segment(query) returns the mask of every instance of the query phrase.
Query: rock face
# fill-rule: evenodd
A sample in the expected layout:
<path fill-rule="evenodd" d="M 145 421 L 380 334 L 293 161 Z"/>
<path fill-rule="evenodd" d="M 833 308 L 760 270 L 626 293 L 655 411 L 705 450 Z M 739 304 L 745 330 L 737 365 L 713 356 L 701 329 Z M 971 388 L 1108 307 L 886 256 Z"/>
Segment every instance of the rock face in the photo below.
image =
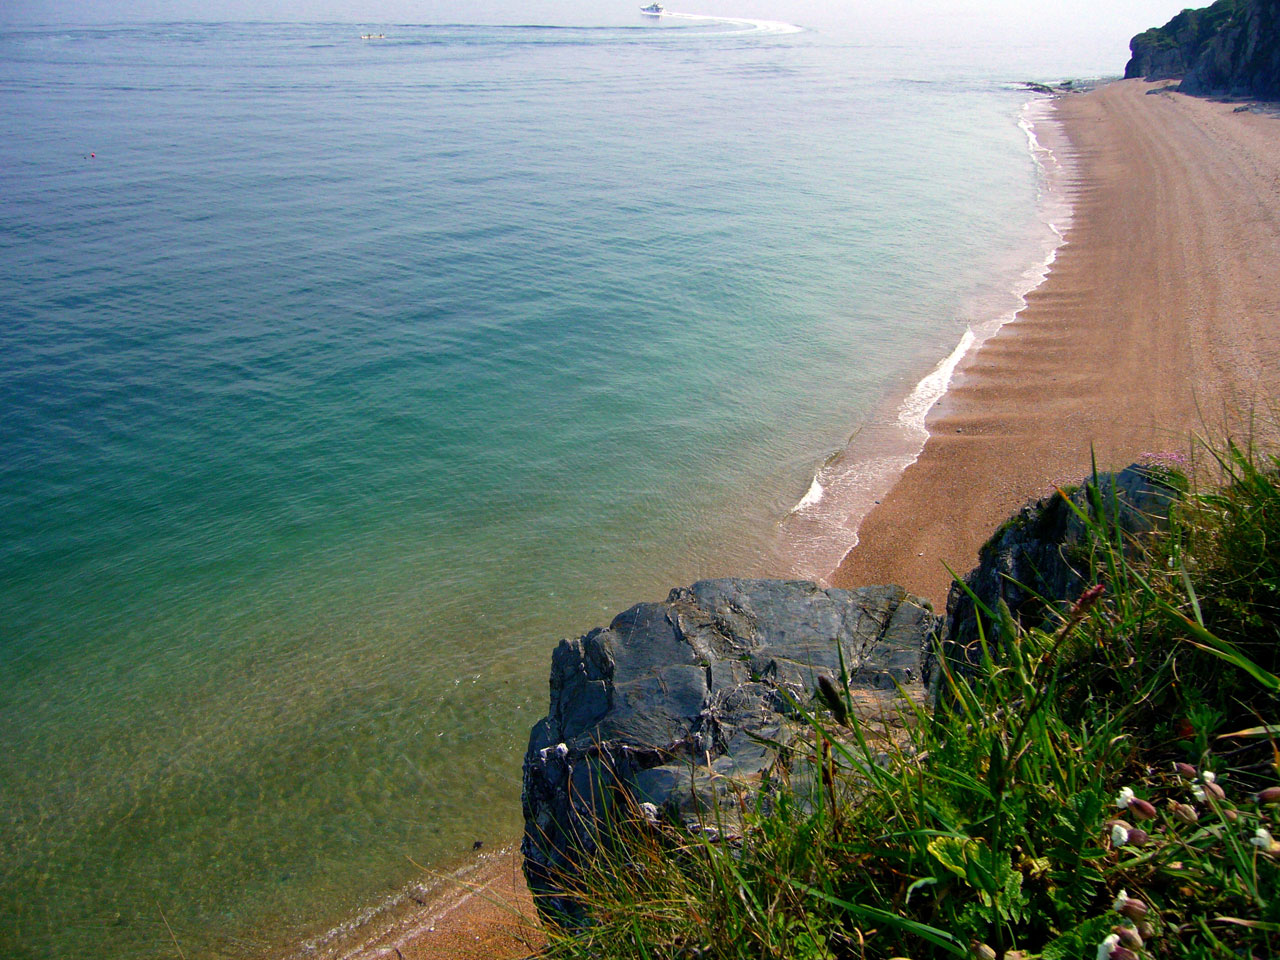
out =
<path fill-rule="evenodd" d="M 949 595 L 941 648 L 950 663 L 961 668 L 980 663 L 979 619 L 988 640 L 996 634 L 989 618 L 975 607 L 970 590 L 987 610 L 997 611 L 1002 603 L 1022 626 L 1038 626 L 1070 607 L 1089 584 L 1082 577 L 1090 544 L 1086 525 L 1072 505 L 1093 517 L 1097 514 L 1088 483 L 1070 493 L 1069 499 L 1058 493 L 1027 506 L 998 529 L 979 552 L 979 565 L 964 578 L 965 587 L 953 583 Z M 1131 539 L 1147 533 L 1167 519 L 1170 503 L 1180 494 L 1155 471 L 1135 464 L 1119 473 L 1100 475 L 1095 486 L 1104 518 Z M 925 681 L 931 684 L 936 665 L 932 651 L 925 656 Z"/>
<path fill-rule="evenodd" d="M 720 579 L 675 589 L 664 603 L 641 603 L 579 639 L 561 641 L 552 658 L 549 713 L 533 728 L 523 768 L 524 856 L 526 877 L 544 916 L 560 920 L 581 918 L 581 909 L 562 887 L 578 864 L 598 850 L 610 807 L 697 828 L 712 809 L 731 816 L 739 795 L 769 797 L 763 783 L 781 752 L 807 731 L 796 707 L 811 711 L 819 677 L 845 678 L 854 703 L 894 699 L 900 685 L 919 698 L 936 667 L 939 648 L 952 668 L 964 671 L 978 663 L 978 612 L 967 590 L 952 586 L 945 623 L 922 601 L 893 586 L 840 591 L 801 581 Z M 1090 532 L 1072 505 L 1122 530 L 1133 542 L 1162 522 L 1178 492 L 1156 471 L 1136 465 L 1076 490 L 1029 505 L 1003 525 L 980 551 L 980 562 L 964 583 L 988 610 L 1004 608 L 1023 626 L 1041 625 L 1071 605 L 1086 586 Z"/>
<path fill-rule="evenodd" d="M 641 603 L 579 639 L 562 641 L 553 654 L 549 714 L 534 727 L 524 762 L 523 788 L 525 873 L 543 913 L 555 917 L 575 917 L 579 909 L 556 882 L 597 849 L 602 812 L 617 799 L 653 815 L 688 824 L 740 789 L 754 790 L 775 760 L 777 748 L 790 742 L 802 729 L 795 705 L 811 703 L 819 674 L 840 678 L 842 653 L 851 690 L 888 699 L 896 695 L 896 683 L 919 688 L 922 650 L 932 644 L 939 622 L 926 604 L 896 587 L 869 587 L 851 591 L 822 588 L 804 581 L 720 579 L 673 590 L 664 603 Z"/>
<path fill-rule="evenodd" d="M 1184 10 L 1162 27 L 1150 29 L 1134 37 L 1130 45 L 1132 57 L 1125 69 L 1125 78 L 1143 77 L 1149 80 L 1182 78 L 1179 91 L 1194 94 L 1221 94 L 1280 99 L 1280 0 L 1220 0 L 1205 9 Z"/>

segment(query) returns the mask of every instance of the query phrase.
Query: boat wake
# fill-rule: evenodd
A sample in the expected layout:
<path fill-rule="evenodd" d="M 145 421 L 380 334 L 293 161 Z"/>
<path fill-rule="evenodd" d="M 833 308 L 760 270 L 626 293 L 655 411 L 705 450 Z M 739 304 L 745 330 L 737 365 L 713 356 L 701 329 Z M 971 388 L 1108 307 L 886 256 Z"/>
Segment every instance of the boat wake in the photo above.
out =
<path fill-rule="evenodd" d="M 672 12 L 664 10 L 659 16 L 670 19 L 675 19 L 727 24 L 740 28 L 733 31 L 734 34 L 743 33 L 778 35 L 802 32 L 804 27 L 780 21 L 759 20 Z"/>

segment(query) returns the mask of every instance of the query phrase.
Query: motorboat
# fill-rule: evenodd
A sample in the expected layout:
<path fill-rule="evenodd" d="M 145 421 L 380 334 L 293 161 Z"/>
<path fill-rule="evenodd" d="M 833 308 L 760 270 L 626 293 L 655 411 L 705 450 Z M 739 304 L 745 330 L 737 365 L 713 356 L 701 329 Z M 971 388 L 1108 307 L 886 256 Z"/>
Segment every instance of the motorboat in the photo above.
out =
<path fill-rule="evenodd" d="M 372 40 L 385 39 L 387 35 L 383 34 L 362 34 L 360 38 L 363 40 Z"/>
<path fill-rule="evenodd" d="M 647 6 L 641 7 L 641 12 L 648 15 L 655 16 L 662 15 L 666 10 L 660 2 L 653 2 Z"/>

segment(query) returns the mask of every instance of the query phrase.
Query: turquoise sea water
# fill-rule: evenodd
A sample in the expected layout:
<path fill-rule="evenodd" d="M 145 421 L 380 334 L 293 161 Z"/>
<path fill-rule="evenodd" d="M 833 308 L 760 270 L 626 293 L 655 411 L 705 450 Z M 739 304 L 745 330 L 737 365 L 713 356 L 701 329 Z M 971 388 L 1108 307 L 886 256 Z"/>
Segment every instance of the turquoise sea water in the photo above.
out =
<path fill-rule="evenodd" d="M 1046 251 L 1039 178 L 1021 121 L 1028 96 L 1014 81 L 1046 75 L 1044 60 L 999 61 L 987 49 L 941 45 L 927 56 L 863 38 L 848 24 L 689 16 L 646 20 L 627 9 L 541 25 L 528 5 L 510 5 L 501 24 L 226 23 L 6 24 L 0 29 L 0 736 L 0 956 L 173 956 L 167 921 L 188 958 L 284 954 L 405 888 L 420 872 L 517 835 L 520 761 L 528 728 L 545 710 L 545 678 L 553 643 L 702 575 L 822 572 L 856 508 L 827 492 L 821 545 L 793 514 L 822 464 L 954 349 L 968 325 L 996 317 Z"/>

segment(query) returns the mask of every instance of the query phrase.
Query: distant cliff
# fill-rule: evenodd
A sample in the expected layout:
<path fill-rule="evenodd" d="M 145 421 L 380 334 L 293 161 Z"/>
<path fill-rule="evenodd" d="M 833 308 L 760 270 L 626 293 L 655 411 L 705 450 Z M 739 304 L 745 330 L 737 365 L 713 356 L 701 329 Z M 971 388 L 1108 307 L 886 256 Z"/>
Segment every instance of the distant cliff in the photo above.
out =
<path fill-rule="evenodd" d="M 1134 37 L 1130 44 L 1132 57 L 1125 69 L 1125 78 L 1167 79 L 1182 78 L 1179 91 L 1195 94 L 1228 94 L 1274 99 L 1280 98 L 1280 0 L 1218 0 L 1206 9 L 1186 9 L 1162 27 L 1152 28 Z"/>

